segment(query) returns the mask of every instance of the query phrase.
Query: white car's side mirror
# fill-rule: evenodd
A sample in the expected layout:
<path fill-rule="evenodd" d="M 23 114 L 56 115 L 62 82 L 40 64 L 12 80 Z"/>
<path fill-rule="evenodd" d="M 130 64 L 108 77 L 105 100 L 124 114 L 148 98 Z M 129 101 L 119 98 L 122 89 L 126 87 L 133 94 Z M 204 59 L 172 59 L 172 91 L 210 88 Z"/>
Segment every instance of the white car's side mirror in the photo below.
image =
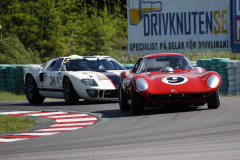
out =
<path fill-rule="evenodd" d="M 66 65 L 62 64 L 60 67 L 60 71 L 66 71 Z"/>

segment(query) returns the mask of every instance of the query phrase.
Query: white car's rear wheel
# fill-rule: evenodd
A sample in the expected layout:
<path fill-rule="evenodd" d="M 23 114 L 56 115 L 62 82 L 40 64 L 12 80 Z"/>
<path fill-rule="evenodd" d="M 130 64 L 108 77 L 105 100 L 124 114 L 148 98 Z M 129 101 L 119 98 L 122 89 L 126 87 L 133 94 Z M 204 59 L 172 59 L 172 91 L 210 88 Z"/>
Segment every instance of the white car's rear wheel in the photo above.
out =
<path fill-rule="evenodd" d="M 64 98 L 66 103 L 69 104 L 77 104 L 79 101 L 79 97 L 74 88 L 71 81 L 67 76 L 66 78 L 65 76 L 63 85 L 64 93 Z"/>

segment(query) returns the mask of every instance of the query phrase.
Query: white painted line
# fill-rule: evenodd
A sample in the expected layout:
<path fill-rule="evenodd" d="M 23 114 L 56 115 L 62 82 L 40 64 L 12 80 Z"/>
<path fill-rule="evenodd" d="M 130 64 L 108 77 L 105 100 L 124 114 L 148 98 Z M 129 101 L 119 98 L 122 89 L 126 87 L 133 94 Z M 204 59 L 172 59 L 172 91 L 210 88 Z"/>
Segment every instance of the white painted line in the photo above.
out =
<path fill-rule="evenodd" d="M 48 118 L 62 118 L 67 117 L 65 118 L 69 117 L 73 117 L 86 116 L 90 116 L 86 114 L 72 114 L 74 115 L 69 115 L 55 116 L 48 116 Z"/>
<path fill-rule="evenodd" d="M 13 138 L 9 139 L 6 139 L 0 138 L 0 142 L 5 142 L 3 143 L 7 142 L 11 142 L 25 140 L 29 138 L 21 138 L 11 139 Z"/>
<path fill-rule="evenodd" d="M 97 120 L 97 118 L 81 118 L 79 119 L 60 119 L 58 120 L 57 118 L 56 122 L 68 122 L 81 121 L 86 121 L 93 120 Z"/>
<path fill-rule="evenodd" d="M 69 126 L 82 125 L 90 125 L 94 123 L 72 123 L 68 124 L 55 124 L 50 127 L 64 126 Z"/>
<path fill-rule="evenodd" d="M 67 130 L 65 131 L 70 130 L 74 130 L 79 129 L 84 127 L 70 127 L 68 128 L 56 128 L 50 129 L 52 128 L 46 129 L 36 130 L 36 132 L 41 131 L 58 131 Z"/>
<path fill-rule="evenodd" d="M 45 116 L 59 114 L 68 114 L 65 112 L 52 112 L 50 113 L 42 113 L 30 114 L 26 116 Z"/>
<path fill-rule="evenodd" d="M 15 111 L 11 112 L 0 112 L 0 115 L 4 115 L 15 114 L 28 113 L 39 112 L 41 111 Z"/>
<path fill-rule="evenodd" d="M 23 135 L 36 136 L 42 136 L 40 135 L 44 136 L 58 134 L 56 133 L 21 133 L 17 134 L 11 134 L 14 135 Z"/>

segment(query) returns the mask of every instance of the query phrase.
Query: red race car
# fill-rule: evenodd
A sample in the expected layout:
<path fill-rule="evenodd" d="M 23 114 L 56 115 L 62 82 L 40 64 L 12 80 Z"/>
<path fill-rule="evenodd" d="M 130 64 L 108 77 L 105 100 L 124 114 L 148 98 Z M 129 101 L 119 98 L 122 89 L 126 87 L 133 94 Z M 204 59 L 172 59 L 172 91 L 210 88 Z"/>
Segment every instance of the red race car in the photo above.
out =
<path fill-rule="evenodd" d="M 198 106 L 203 105 L 207 103 L 209 109 L 217 109 L 220 105 L 219 92 L 219 88 L 221 84 L 221 78 L 219 74 L 215 72 L 211 71 L 206 71 L 205 69 L 198 67 L 194 67 L 186 56 L 182 54 L 178 53 L 163 53 L 159 54 L 154 54 L 145 56 L 139 59 L 134 66 L 132 70 L 128 70 L 121 72 L 120 76 L 119 95 L 119 105 L 121 110 L 130 110 L 136 115 L 140 115 L 144 112 L 144 108 L 147 103 L 161 105 L 193 105 Z M 129 98 L 132 101 L 130 106 L 128 102 Z"/>

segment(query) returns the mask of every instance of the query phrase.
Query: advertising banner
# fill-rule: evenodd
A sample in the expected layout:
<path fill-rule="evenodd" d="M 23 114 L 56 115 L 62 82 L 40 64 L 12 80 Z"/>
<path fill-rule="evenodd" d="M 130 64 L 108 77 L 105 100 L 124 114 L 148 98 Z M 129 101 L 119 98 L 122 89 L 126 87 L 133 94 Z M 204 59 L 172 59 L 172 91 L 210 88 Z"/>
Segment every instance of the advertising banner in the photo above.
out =
<path fill-rule="evenodd" d="M 240 0 L 232 0 L 231 3 L 232 19 L 232 26 L 231 24 L 232 31 L 231 29 L 232 33 L 232 52 L 235 53 L 240 53 Z"/>
<path fill-rule="evenodd" d="M 170 52 L 208 52 L 227 51 L 231 50 L 231 33 L 230 4 L 229 0 L 177 0 L 127 0 L 128 10 L 128 54 L 144 54 Z"/>

